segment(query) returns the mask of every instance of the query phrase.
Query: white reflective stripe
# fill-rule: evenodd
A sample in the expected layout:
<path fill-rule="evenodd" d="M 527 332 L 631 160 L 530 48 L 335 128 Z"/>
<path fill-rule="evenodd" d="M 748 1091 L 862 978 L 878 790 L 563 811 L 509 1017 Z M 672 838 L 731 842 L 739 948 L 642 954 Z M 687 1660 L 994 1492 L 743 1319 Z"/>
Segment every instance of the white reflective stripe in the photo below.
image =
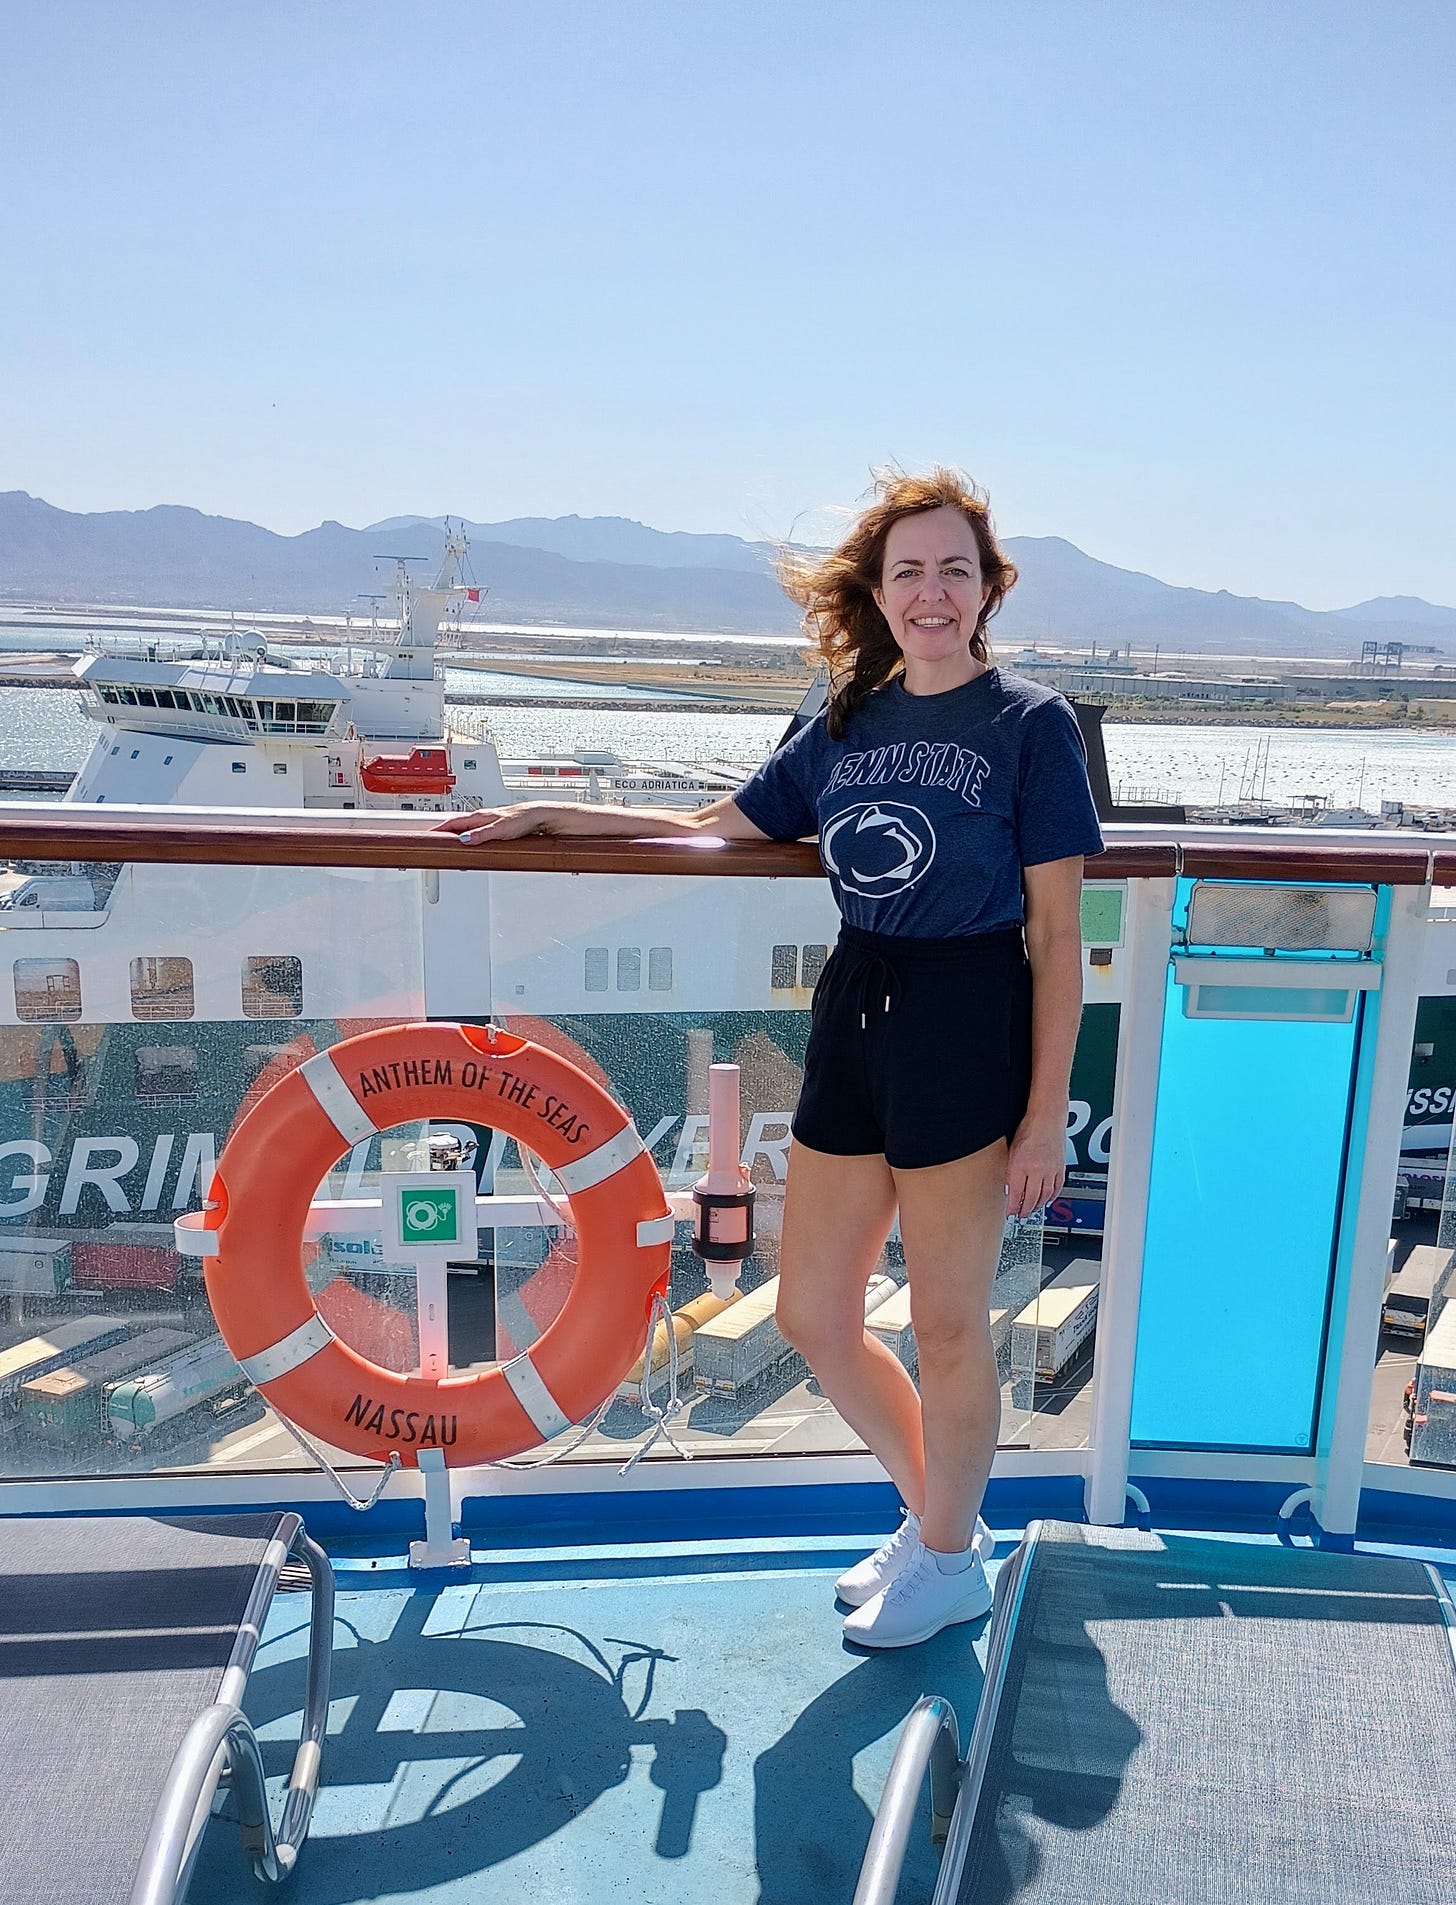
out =
<path fill-rule="evenodd" d="M 620 1132 L 592 1151 L 566 1165 L 552 1167 L 555 1175 L 568 1195 L 587 1190 L 607 1180 L 642 1152 L 644 1147 L 634 1125 L 629 1122 Z"/>
<path fill-rule="evenodd" d="M 378 1128 L 360 1106 L 338 1072 L 330 1054 L 325 1051 L 306 1061 L 299 1069 L 302 1077 L 341 1136 L 351 1145 L 375 1133 Z"/>
<path fill-rule="evenodd" d="M 636 1239 L 639 1247 L 643 1247 L 673 1241 L 677 1219 L 669 1212 L 666 1216 L 640 1221 L 636 1228 Z"/>
<path fill-rule="evenodd" d="M 316 1311 L 306 1322 L 270 1347 L 246 1358 L 239 1358 L 239 1366 L 256 1386 L 261 1387 L 294 1370 L 335 1340 L 334 1333 Z"/>
<path fill-rule="evenodd" d="M 502 1373 L 516 1398 L 544 1440 L 550 1440 L 572 1425 L 570 1418 L 563 1413 L 549 1391 L 527 1352 L 502 1365 Z"/>

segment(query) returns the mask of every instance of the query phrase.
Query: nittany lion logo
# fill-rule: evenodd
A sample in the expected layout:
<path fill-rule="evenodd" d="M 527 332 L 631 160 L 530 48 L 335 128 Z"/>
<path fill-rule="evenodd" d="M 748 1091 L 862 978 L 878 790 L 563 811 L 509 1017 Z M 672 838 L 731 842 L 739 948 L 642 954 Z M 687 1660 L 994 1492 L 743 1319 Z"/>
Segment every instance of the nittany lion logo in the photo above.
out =
<path fill-rule="evenodd" d="M 906 891 L 918 881 L 934 859 L 936 840 L 932 827 L 922 810 L 905 804 L 881 801 L 856 805 L 833 817 L 821 835 L 821 857 L 844 891 L 876 900 Z"/>

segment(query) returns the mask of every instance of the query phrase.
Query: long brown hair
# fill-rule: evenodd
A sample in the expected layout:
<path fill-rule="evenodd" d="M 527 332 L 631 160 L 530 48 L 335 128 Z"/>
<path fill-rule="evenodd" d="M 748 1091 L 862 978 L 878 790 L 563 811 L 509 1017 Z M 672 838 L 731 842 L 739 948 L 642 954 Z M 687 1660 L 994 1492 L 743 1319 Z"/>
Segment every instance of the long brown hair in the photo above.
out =
<path fill-rule="evenodd" d="M 820 557 L 785 551 L 777 568 L 785 592 L 803 609 L 803 627 L 828 668 L 830 688 L 827 719 L 830 736 L 841 739 L 847 719 L 864 700 L 903 668 L 903 656 L 872 593 L 881 583 L 887 538 L 894 524 L 905 517 L 950 506 L 965 516 L 976 538 L 983 582 L 990 590 L 970 641 L 970 653 L 982 663 L 990 660 L 986 626 L 1017 579 L 1017 569 L 998 544 L 985 493 L 957 471 L 939 465 L 926 474 L 885 473 L 876 479 L 873 500 L 834 551 Z"/>

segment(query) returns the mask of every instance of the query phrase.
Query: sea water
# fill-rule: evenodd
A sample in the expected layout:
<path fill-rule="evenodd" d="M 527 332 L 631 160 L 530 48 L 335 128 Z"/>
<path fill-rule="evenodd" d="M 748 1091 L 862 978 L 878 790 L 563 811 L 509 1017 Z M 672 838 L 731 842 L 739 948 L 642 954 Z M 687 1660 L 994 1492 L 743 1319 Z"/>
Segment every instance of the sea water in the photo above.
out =
<path fill-rule="evenodd" d="M 1103 727 L 1113 786 L 1155 788 L 1190 804 L 1234 803 L 1245 789 L 1274 804 L 1291 804 L 1318 790 L 1336 806 L 1360 806 L 1377 813 L 1381 799 L 1403 800 L 1408 808 L 1456 807 L 1456 735 L 1415 730 L 1319 730 L 1306 728 L 1175 725 L 1119 725 L 1112 715 Z M 598 691 L 591 683 L 562 683 L 450 670 L 447 692 L 461 674 L 471 692 L 499 694 L 499 704 L 467 715 L 482 715 L 503 756 L 603 748 L 631 758 L 754 763 L 764 758 L 785 731 L 787 716 L 698 709 L 582 709 L 511 706 L 517 696 L 590 695 Z M 82 713 L 79 692 L 0 687 L 0 766 L 79 769 L 95 739 L 96 725 Z"/>

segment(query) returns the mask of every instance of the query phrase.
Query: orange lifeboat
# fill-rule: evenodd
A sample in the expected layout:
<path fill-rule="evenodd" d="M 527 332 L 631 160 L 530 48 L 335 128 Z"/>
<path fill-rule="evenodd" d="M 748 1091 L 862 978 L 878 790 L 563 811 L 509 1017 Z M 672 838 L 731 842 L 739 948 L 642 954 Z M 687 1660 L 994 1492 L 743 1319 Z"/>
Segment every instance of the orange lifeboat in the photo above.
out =
<path fill-rule="evenodd" d="M 413 749 L 407 754 L 382 754 L 362 762 L 361 777 L 364 788 L 370 792 L 437 795 L 449 793 L 456 786 L 456 777 L 451 769 L 448 750 L 444 748 L 426 747 Z"/>

